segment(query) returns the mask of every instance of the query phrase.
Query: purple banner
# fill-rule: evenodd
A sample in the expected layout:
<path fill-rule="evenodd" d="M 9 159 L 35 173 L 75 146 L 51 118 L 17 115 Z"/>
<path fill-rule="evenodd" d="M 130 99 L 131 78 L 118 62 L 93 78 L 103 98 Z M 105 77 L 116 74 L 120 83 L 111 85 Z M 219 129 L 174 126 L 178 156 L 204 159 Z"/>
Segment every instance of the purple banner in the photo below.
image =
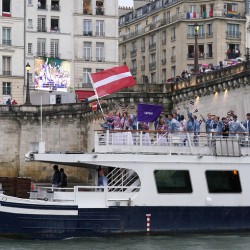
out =
<path fill-rule="evenodd" d="M 153 122 L 156 121 L 160 114 L 161 114 L 163 107 L 159 105 L 143 104 L 138 104 L 138 114 L 137 121 L 149 122 Z"/>

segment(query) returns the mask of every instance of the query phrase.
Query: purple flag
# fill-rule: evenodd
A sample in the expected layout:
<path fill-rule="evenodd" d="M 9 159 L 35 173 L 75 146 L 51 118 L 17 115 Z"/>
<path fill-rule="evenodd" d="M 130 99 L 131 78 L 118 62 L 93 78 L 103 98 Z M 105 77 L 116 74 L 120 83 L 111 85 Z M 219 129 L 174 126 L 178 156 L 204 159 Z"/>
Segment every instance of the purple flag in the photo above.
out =
<path fill-rule="evenodd" d="M 143 104 L 138 104 L 138 114 L 137 121 L 149 122 L 153 122 L 156 121 L 160 114 L 161 114 L 163 107 L 159 105 Z"/>

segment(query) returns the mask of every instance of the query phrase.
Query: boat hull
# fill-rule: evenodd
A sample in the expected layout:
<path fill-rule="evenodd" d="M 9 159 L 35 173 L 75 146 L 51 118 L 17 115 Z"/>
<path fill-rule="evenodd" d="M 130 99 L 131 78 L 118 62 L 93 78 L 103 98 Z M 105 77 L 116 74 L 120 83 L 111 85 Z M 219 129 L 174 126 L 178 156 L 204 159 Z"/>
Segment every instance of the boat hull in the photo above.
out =
<path fill-rule="evenodd" d="M 71 237 L 108 236 L 115 234 L 124 234 L 135 233 L 142 234 L 147 233 L 160 234 L 195 232 L 212 232 L 243 231 L 250 230 L 250 207 L 118 207 L 120 206 L 103 209 L 78 209 L 78 215 L 53 215 L 31 214 L 20 214 L 16 213 L 0 212 L 0 236 L 4 237 L 34 239 L 63 239 Z"/>

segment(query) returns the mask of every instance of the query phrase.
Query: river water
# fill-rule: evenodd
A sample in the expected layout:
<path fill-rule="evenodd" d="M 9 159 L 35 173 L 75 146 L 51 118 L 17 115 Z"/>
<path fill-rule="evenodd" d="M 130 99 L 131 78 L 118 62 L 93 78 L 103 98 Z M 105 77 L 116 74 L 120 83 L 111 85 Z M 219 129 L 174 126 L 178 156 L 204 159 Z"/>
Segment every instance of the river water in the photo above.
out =
<path fill-rule="evenodd" d="M 157 236 L 118 237 L 102 238 L 92 238 L 70 239 L 58 241 L 32 241 L 20 240 L 0 239 L 0 250 L 73 250 L 125 250 L 164 250 L 162 249 L 173 250 L 221 250 L 225 249 L 230 250 L 245 250 L 250 249 L 250 233 L 243 233 L 239 234 L 213 234 L 191 235 Z"/>

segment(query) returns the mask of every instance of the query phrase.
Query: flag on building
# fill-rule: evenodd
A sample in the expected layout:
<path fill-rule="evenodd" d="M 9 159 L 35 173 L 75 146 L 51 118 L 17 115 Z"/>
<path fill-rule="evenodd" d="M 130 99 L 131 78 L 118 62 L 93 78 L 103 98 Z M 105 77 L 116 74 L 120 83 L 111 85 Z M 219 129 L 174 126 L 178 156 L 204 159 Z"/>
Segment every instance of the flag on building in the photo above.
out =
<path fill-rule="evenodd" d="M 101 71 L 101 72 L 94 73 L 90 74 L 90 76 L 92 80 L 93 86 L 98 96 L 98 98 L 100 98 L 104 96 L 118 91 L 124 88 L 131 87 L 135 85 L 135 82 L 133 77 L 127 66 L 123 65 L 125 66 L 116 67 Z"/>
<path fill-rule="evenodd" d="M 92 111 L 97 111 L 97 102 L 93 102 L 92 105 Z"/>
<path fill-rule="evenodd" d="M 163 107 L 161 105 L 143 104 L 138 104 L 138 109 L 137 120 L 139 121 L 148 122 L 152 122 L 156 121 L 160 114 L 161 114 Z"/>

